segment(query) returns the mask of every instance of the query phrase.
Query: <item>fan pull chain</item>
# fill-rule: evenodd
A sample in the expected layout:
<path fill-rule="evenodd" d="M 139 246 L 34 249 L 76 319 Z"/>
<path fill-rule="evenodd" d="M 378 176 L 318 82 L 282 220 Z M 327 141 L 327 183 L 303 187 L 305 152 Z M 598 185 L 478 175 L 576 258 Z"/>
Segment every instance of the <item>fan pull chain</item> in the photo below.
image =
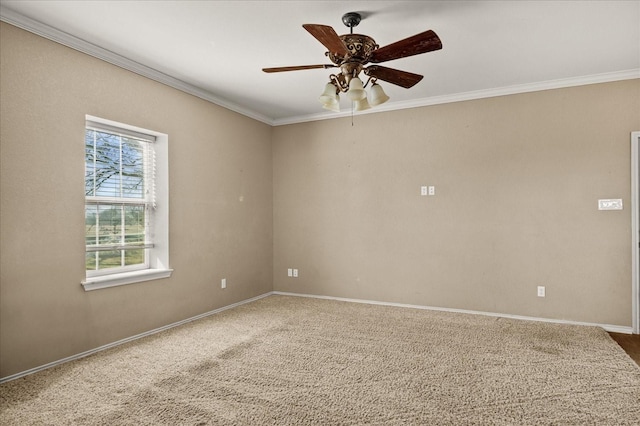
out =
<path fill-rule="evenodd" d="M 354 102 L 351 102 L 351 122 L 352 128 L 354 125 Z"/>

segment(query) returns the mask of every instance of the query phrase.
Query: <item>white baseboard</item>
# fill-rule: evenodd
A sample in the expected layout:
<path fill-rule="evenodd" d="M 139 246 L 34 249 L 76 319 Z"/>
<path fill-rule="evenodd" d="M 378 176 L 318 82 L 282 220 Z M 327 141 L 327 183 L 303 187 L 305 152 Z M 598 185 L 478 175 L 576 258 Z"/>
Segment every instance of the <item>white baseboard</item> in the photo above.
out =
<path fill-rule="evenodd" d="M 72 361 L 145 337 L 207 317 L 272 295 L 278 295 L 333 300 L 348 302 L 428 310 L 500 317 L 522 320 L 577 325 L 600 327 L 609 332 L 632 334 L 632 327 L 613 325 L 533 317 L 469 310 L 435 307 L 427 306 L 347 298 L 275 291 L 273 291 L 220 308 L 177 322 L 111 343 L 74 355 L 40 366 L 2 378 L 0 378 L 0 384 L 7 382 Z"/>
<path fill-rule="evenodd" d="M 250 303 L 271 295 L 272 291 L 252 298 L 248 299 L 220 308 L 177 322 L 117 341 L 74 355 L 40 366 L 2 378 L 0 378 L 0 384 L 26 376 L 62 364 L 89 356 L 96 353 L 148 336 L 204 318 L 239 306 L 245 304 Z"/>
<path fill-rule="evenodd" d="M 632 334 L 632 327 L 607 324 L 603 324 L 555 319 L 525 316 L 490 312 L 459 309 L 427 306 L 377 301 L 326 296 L 275 291 L 271 294 L 278 295 L 305 297 L 359 303 L 408 308 L 448 312 L 499 317 L 521 320 L 543 322 L 563 324 L 600 327 L 609 332 L 628 334 Z"/>

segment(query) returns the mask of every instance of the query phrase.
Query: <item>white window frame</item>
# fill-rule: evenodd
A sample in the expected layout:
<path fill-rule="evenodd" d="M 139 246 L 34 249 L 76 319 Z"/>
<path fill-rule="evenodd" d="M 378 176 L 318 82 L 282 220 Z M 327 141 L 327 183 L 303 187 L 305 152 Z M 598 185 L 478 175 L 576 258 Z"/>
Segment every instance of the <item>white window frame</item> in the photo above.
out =
<path fill-rule="evenodd" d="M 100 275 L 87 274 L 85 279 L 81 283 L 86 291 L 170 277 L 173 271 L 169 266 L 169 225 L 168 214 L 169 208 L 168 169 L 168 135 L 162 133 L 92 116 L 86 115 L 86 121 L 103 125 L 107 127 L 120 129 L 124 132 L 130 132 L 151 135 L 157 139 L 154 143 L 155 153 L 155 197 L 156 201 L 153 213 L 152 235 L 153 247 L 146 249 L 147 253 L 148 266 L 144 269 L 130 270 L 125 270 L 118 268 L 117 272 L 102 271 Z"/>

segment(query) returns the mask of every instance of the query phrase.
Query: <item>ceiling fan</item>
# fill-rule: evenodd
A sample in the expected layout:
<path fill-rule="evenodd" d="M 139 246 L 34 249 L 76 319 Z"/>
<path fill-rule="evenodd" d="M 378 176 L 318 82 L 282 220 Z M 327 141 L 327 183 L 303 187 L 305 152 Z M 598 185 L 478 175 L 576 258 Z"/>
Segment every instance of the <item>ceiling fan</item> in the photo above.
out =
<path fill-rule="evenodd" d="M 373 38 L 360 34 L 353 34 L 353 28 L 359 24 L 362 18 L 358 12 L 349 12 L 342 16 L 342 22 L 350 29 L 350 33 L 338 36 L 333 27 L 317 24 L 304 24 L 303 27 L 329 50 L 324 54 L 331 60 L 331 64 L 308 65 L 266 68 L 261 69 L 267 73 L 314 69 L 340 68 L 340 72 L 329 76 L 330 80 L 319 100 L 324 108 L 334 111 L 339 111 L 339 92 L 345 92 L 350 99 L 355 102 L 355 110 L 360 111 L 382 103 L 390 99 L 375 81 L 382 80 L 406 88 L 412 87 L 422 79 L 421 75 L 386 67 L 377 64 L 388 61 L 442 49 L 442 42 L 434 31 L 429 30 L 382 47 L 376 44 Z M 367 102 L 367 95 L 364 89 L 370 82 L 372 83 L 370 99 Z M 359 77 L 360 71 L 369 77 L 364 85 Z M 370 63 L 374 65 L 365 66 Z"/>

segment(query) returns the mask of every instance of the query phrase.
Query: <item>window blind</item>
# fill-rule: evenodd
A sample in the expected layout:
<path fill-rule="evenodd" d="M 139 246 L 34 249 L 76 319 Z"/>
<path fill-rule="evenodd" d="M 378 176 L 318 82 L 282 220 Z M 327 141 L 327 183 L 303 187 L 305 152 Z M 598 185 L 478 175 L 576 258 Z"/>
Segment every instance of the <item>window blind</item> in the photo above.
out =
<path fill-rule="evenodd" d="M 86 120 L 86 128 L 96 130 L 102 131 L 116 135 L 127 136 L 133 138 L 152 142 L 156 142 L 156 136 L 150 134 L 139 132 L 132 130 L 110 125 L 105 123 L 100 123 L 89 120 Z"/>
<path fill-rule="evenodd" d="M 105 269 L 128 268 L 138 265 L 148 266 L 146 249 L 155 247 L 152 238 L 153 211 L 156 207 L 155 186 L 155 152 L 154 148 L 155 136 L 105 124 L 87 121 L 85 135 L 85 231 L 87 259 L 87 270 L 95 272 Z"/>

